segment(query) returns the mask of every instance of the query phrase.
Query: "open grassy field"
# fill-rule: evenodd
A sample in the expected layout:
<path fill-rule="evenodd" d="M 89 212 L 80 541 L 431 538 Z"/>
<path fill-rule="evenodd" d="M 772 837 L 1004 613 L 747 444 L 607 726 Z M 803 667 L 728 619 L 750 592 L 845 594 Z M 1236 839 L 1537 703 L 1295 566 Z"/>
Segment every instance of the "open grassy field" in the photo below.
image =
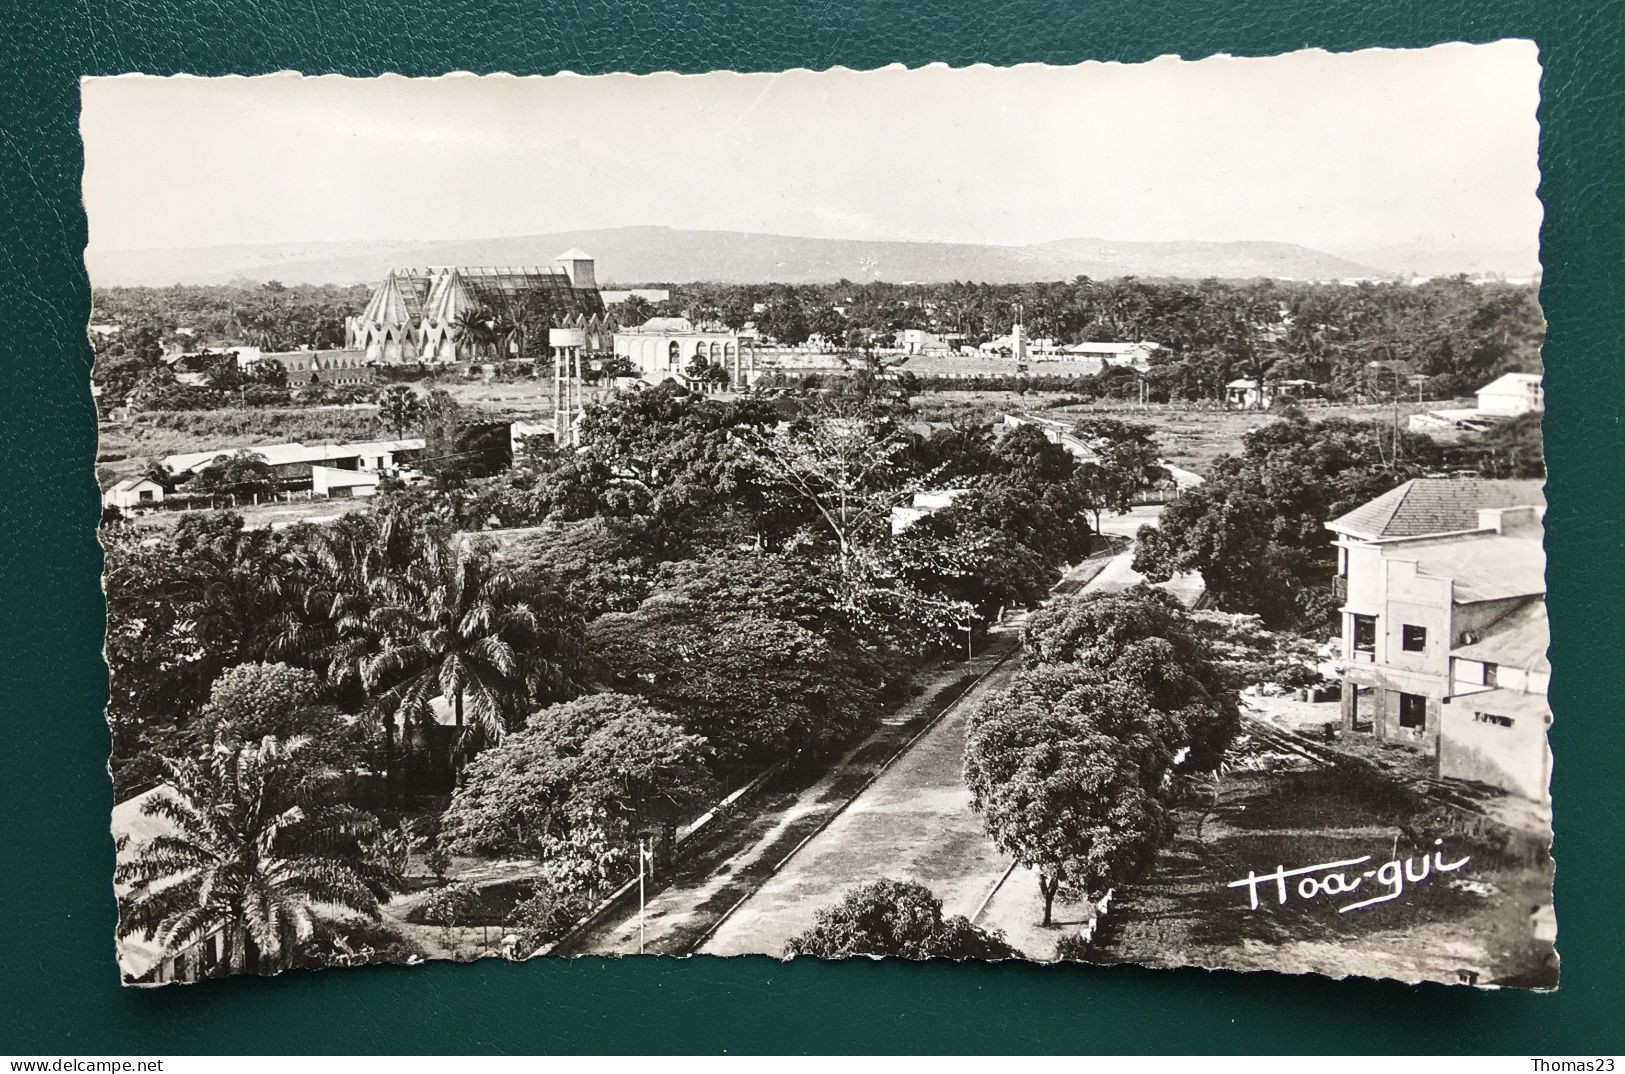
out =
<path fill-rule="evenodd" d="M 1142 406 L 1127 402 L 1100 401 L 1084 403 L 1065 393 L 1021 393 L 997 391 L 949 391 L 924 393 L 915 400 L 927 420 L 944 421 L 964 419 L 994 420 L 1008 412 L 1029 412 L 1063 422 L 1091 416 L 1106 416 L 1155 426 L 1166 460 L 1176 465 L 1205 474 L 1219 455 L 1239 453 L 1245 432 L 1280 419 L 1274 413 L 1185 404 L 1153 404 Z M 1314 418 L 1345 417 L 1360 420 L 1392 421 L 1394 410 L 1392 404 L 1339 404 L 1312 407 L 1308 412 Z M 1454 404 L 1447 401 L 1405 402 L 1398 405 L 1402 424 L 1411 414 Z"/>
<path fill-rule="evenodd" d="M 1144 880 L 1118 891 L 1090 961 L 1384 977 L 1455 984 L 1460 970 L 1478 974 L 1481 983 L 1513 980 L 1532 985 L 1555 985 L 1556 964 L 1552 944 L 1536 937 L 1533 913 L 1551 900 L 1551 860 L 1533 862 L 1507 852 L 1501 839 L 1451 820 L 1448 811 L 1422 811 L 1399 790 L 1328 767 L 1227 774 L 1211 802 L 1191 800 L 1177 811 L 1179 833 Z M 1261 885 L 1260 906 L 1251 909 L 1246 889 L 1229 887 L 1230 882 L 1274 870 L 1365 858 L 1371 861 L 1347 872 L 1362 885 L 1356 894 L 1304 894 L 1290 886 L 1284 904 L 1273 882 Z M 1406 882 L 1399 897 L 1356 908 L 1353 904 L 1396 890 L 1368 872 L 1391 860 L 1408 860 Z M 1424 866 L 1436 836 L 1443 839 L 1441 861 L 1467 861 L 1449 874 Z"/>
<path fill-rule="evenodd" d="M 454 381 L 446 380 L 416 384 L 417 390 L 424 391 L 433 388 L 446 391 L 463 408 L 493 419 L 504 418 L 533 419 L 550 416 L 553 408 L 551 376 L 537 379 L 519 379 L 511 381 Z M 588 399 L 593 398 L 589 388 Z"/>

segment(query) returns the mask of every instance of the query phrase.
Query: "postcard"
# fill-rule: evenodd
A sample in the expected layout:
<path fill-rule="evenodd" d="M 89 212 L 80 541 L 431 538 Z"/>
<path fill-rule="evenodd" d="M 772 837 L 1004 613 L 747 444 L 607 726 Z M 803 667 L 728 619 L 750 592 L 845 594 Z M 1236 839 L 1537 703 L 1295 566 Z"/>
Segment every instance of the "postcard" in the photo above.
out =
<path fill-rule="evenodd" d="M 1186 966 L 1480 986 L 1556 988 L 1545 578 L 1536 46 L 1502 43 L 1058 66 L 528 76 L 86 78 L 82 111 L 106 599 L 118 972 L 132 986 L 377 963 L 585 956 L 878 957 Z"/>

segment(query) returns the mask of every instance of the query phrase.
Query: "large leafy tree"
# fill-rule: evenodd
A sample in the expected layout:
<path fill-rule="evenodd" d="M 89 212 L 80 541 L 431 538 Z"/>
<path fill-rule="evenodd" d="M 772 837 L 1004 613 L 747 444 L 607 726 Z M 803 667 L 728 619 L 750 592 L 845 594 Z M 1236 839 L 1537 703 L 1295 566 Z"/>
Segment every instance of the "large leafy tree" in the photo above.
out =
<path fill-rule="evenodd" d="M 733 610 L 657 595 L 633 613 L 612 613 L 595 620 L 588 628 L 588 644 L 608 681 L 682 717 L 686 725 L 706 737 L 724 762 L 779 760 L 801 749 L 815 754 L 845 741 L 878 713 L 879 670 L 872 660 L 801 625 L 754 610 Z"/>
<path fill-rule="evenodd" d="M 1186 749 L 1181 768 L 1201 772 L 1215 770 L 1238 730 L 1240 717 L 1232 677 L 1212 659 L 1208 632 L 1167 592 L 1143 585 L 1118 594 L 1063 597 L 1036 612 L 1027 623 L 1024 640 L 1027 667 L 1077 666 L 1143 692 L 1151 705 L 1179 720 L 1178 746 Z"/>
<path fill-rule="evenodd" d="M 188 484 L 187 491 L 218 491 L 242 495 L 263 494 L 273 488 L 274 472 L 263 455 L 248 449 L 241 449 L 232 454 L 219 456 L 196 474 Z"/>
<path fill-rule="evenodd" d="M 814 925 L 788 942 L 784 951 L 787 957 L 802 955 L 831 959 L 864 956 L 884 956 L 919 960 L 933 958 L 995 960 L 1016 955 L 999 932 L 982 931 L 961 914 L 944 918 L 942 901 L 919 882 L 884 879 L 861 885 L 845 894 L 839 902 L 818 910 Z"/>
<path fill-rule="evenodd" d="M 522 728 L 474 761 L 442 819 L 442 839 L 450 849 L 470 853 L 520 853 L 549 859 L 558 891 L 578 890 L 610 879 L 640 836 L 655 832 L 669 849 L 677 824 L 711 796 L 715 785 L 707 767 L 710 750 L 704 738 L 688 732 L 675 717 L 631 696 L 608 693 L 591 695 L 541 709 Z"/>
<path fill-rule="evenodd" d="M 418 395 L 408 385 L 392 385 L 379 396 L 379 421 L 398 438 L 402 437 L 417 424 L 421 416 L 423 407 Z"/>
<path fill-rule="evenodd" d="M 119 936 L 141 935 L 175 953 L 219 932 L 224 938 L 231 970 L 268 973 L 286 964 L 315 933 L 322 918 L 345 913 L 377 918 L 378 900 L 392 880 L 372 865 L 364 848 L 378 826 L 371 815 L 331 800 L 325 789 L 331 773 L 309 760 L 306 739 L 266 739 L 256 744 L 215 749 L 198 761 L 163 761 L 166 783 L 143 807 L 145 814 L 162 822 L 166 829 L 131 851 L 116 869 L 115 881 L 126 889 L 120 900 Z"/>
<path fill-rule="evenodd" d="M 830 550 L 843 583 L 852 588 L 850 599 L 855 601 L 863 554 L 886 538 L 892 508 L 931 484 L 935 475 L 912 472 L 906 456 L 911 443 L 892 409 L 868 396 L 834 396 L 821 401 L 779 431 L 751 435 L 749 445 L 765 479 L 809 518 L 808 537 Z"/>
<path fill-rule="evenodd" d="M 1082 419 L 1074 425 L 1073 434 L 1090 447 L 1096 458 L 1082 465 L 1080 477 L 1089 490 L 1098 529 L 1101 510 L 1110 510 L 1120 513 L 1128 511 L 1136 494 L 1168 476 L 1160 458 L 1153 427 L 1144 424 L 1099 417 Z"/>
<path fill-rule="evenodd" d="M 742 447 L 741 436 L 772 426 L 780 416 L 762 400 L 717 401 L 690 394 L 672 382 L 649 390 L 617 396 L 605 405 L 590 408 L 581 420 L 579 456 L 540 486 L 552 503 L 553 517 L 585 517 L 642 518 L 664 557 L 684 558 L 698 548 L 777 538 L 786 527 L 772 518 L 754 460 Z"/>
<path fill-rule="evenodd" d="M 256 742 L 268 736 L 286 740 L 316 730 L 315 725 L 326 723 L 326 713 L 319 711 L 322 703 L 322 686 L 314 672 L 280 663 L 249 663 L 227 670 L 212 685 L 209 701 L 203 712 L 211 741 L 218 739 L 237 743 Z"/>
<path fill-rule="evenodd" d="M 459 441 L 463 423 L 461 409 L 448 391 L 436 388 L 421 399 L 420 414 L 425 444 L 419 463 L 423 470 L 441 477 L 443 483 L 455 479 L 461 468 Z"/>
<path fill-rule="evenodd" d="M 1038 874 L 1044 925 L 1051 924 L 1054 898 L 1063 884 L 1074 885 L 1093 898 L 1142 873 L 1172 829 L 1158 790 L 1172 758 L 1171 721 L 1157 712 L 1144 695 L 1085 672 L 1075 677 L 1043 671 L 1020 673 L 1007 690 L 985 701 L 971 714 L 963 768 L 974 806 L 995 844 Z"/>
<path fill-rule="evenodd" d="M 580 521 L 545 523 L 516 537 L 503 549 L 503 558 L 519 581 L 533 588 L 560 592 L 590 620 L 610 611 L 634 611 L 651 591 L 655 572 L 654 553 L 643 519 L 588 518 Z"/>
<path fill-rule="evenodd" d="M 1312 422 L 1300 414 L 1248 434 L 1242 455 L 1220 457 L 1206 483 L 1185 493 L 1162 511 L 1157 528 L 1141 530 L 1134 568 L 1155 582 L 1182 571 L 1200 571 L 1208 589 L 1222 609 L 1259 614 L 1267 625 L 1323 628 L 1328 613 L 1334 551 L 1324 524 L 1438 463 L 1439 448 L 1425 437 L 1395 432 L 1381 424 L 1340 419 Z M 1392 449 L 1397 436 L 1398 458 Z"/>

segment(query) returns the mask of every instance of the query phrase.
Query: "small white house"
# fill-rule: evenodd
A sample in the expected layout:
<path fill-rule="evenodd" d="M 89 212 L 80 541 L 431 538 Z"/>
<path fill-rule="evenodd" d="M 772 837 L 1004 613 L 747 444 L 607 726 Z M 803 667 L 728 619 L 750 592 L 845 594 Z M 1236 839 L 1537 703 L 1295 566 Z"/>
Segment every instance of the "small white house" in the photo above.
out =
<path fill-rule="evenodd" d="M 116 483 L 104 492 L 102 500 L 104 506 L 125 509 L 154 505 L 163 501 L 165 493 L 164 487 L 156 481 L 145 478 L 127 478 Z"/>
<path fill-rule="evenodd" d="M 1510 417 L 1544 410 L 1544 393 L 1541 375 L 1521 373 L 1508 373 L 1477 390 L 1478 410 L 1485 414 Z"/>
<path fill-rule="evenodd" d="M 924 329 L 916 328 L 900 329 L 896 334 L 896 348 L 908 354 L 946 354 L 954 348 L 948 338 Z"/>
<path fill-rule="evenodd" d="M 313 464 L 310 469 L 313 496 L 333 498 L 363 498 L 375 495 L 380 479 L 380 472 L 376 470 L 352 470 Z"/>
<path fill-rule="evenodd" d="M 1261 408 L 1269 406 L 1278 397 L 1302 397 L 1316 386 L 1314 382 L 1300 379 L 1285 379 L 1269 382 L 1261 387 L 1256 378 L 1242 378 L 1229 382 L 1226 386 L 1226 402 L 1230 405 L 1248 408 Z"/>

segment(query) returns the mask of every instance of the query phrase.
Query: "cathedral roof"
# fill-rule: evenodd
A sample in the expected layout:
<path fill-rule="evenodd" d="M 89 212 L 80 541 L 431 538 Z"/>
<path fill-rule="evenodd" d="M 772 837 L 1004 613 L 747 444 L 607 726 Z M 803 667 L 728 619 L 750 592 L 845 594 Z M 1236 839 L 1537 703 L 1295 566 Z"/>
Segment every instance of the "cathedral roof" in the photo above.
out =
<path fill-rule="evenodd" d="M 464 281 L 460 271 L 453 269 L 446 272 L 435 280 L 423 312 L 424 318 L 432 323 L 443 324 L 454 324 L 465 310 L 478 308 L 481 303 Z"/>
<path fill-rule="evenodd" d="M 411 323 L 420 312 L 414 295 L 410 293 L 396 273 L 391 272 L 374 292 L 361 316 L 362 321 L 383 325 Z"/>

